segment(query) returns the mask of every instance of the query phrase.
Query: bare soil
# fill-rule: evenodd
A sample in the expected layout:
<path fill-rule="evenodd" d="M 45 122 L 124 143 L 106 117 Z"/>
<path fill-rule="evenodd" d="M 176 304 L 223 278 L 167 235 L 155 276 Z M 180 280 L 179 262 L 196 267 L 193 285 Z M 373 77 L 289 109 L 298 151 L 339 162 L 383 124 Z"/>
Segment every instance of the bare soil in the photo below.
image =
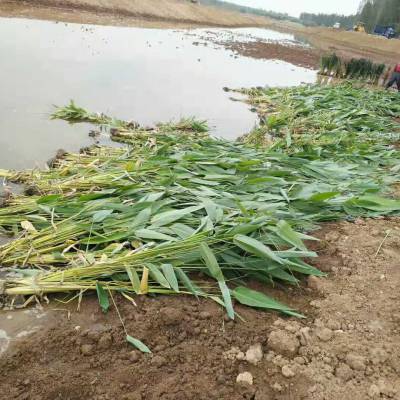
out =
<path fill-rule="evenodd" d="M 75 309 L 77 303 L 66 306 L 53 301 L 45 310 L 49 315 L 39 331 L 16 341 L 0 360 L 0 399 L 65 400 L 91 399 L 98 400 L 112 399 L 133 400 L 180 399 L 331 400 L 400 399 L 400 270 L 399 266 L 400 244 L 400 219 L 395 218 L 326 224 L 316 235 L 322 240 L 313 246 L 321 253 L 316 265 L 328 274 L 325 279 L 312 278 L 300 288 L 269 288 L 266 292 L 292 305 L 307 315 L 305 320 L 285 319 L 276 314 L 238 306 L 237 310 L 245 321 L 228 321 L 219 307 L 212 302 L 183 297 L 137 297 L 137 308 L 121 298 L 115 298 L 129 333 L 145 342 L 154 352 L 150 355 L 141 354 L 125 343 L 124 334 L 115 311 L 103 315 L 94 297 L 85 298 L 78 313 Z M 240 373 L 240 379 L 253 380 L 252 384 L 236 383 Z"/>
<path fill-rule="evenodd" d="M 216 26 L 229 27 L 252 26 L 265 26 L 266 19 L 261 17 L 241 14 L 222 10 L 217 8 L 194 4 L 187 0 L 153 0 L 149 1 L 135 0 L 6 0 L 0 0 L 0 16 L 19 17 L 64 21 L 65 22 L 87 23 L 105 25 L 141 26 L 162 27 L 191 26 Z"/>
<path fill-rule="evenodd" d="M 259 42 L 223 42 L 219 43 L 228 49 L 243 56 L 259 59 L 271 59 L 282 60 L 298 66 L 314 69 L 317 69 L 320 61 L 321 52 L 313 48 L 296 46 L 292 45 L 287 45 L 279 43 L 272 43 L 257 41 Z"/>
<path fill-rule="evenodd" d="M 346 58 L 368 58 L 378 63 L 395 64 L 399 62 L 400 52 L 400 40 L 396 39 L 387 39 L 384 37 L 351 31 L 339 30 L 333 28 L 317 27 L 306 27 L 302 25 L 285 21 L 270 20 L 269 28 L 287 33 L 288 32 L 293 34 L 308 41 L 313 47 L 322 52 L 335 52 L 340 56 Z"/>

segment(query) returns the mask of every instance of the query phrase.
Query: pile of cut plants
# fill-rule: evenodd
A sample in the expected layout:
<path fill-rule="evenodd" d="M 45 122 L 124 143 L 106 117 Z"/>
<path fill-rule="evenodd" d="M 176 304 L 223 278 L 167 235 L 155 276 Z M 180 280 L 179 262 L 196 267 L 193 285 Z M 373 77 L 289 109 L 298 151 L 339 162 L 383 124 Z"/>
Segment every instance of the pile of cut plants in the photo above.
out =
<path fill-rule="evenodd" d="M 400 180 L 400 154 L 395 145 L 399 139 L 400 127 L 395 118 L 400 116 L 399 95 L 341 84 L 336 86 L 305 86 L 287 89 L 254 89 L 245 91 L 261 116 L 262 125 L 241 141 L 233 142 L 212 137 L 205 122 L 189 119 L 148 128 L 86 111 L 72 104 L 56 110 L 53 117 L 76 123 L 89 121 L 109 128 L 112 139 L 124 145 L 117 147 L 94 146 L 77 154 L 67 154 L 55 161 L 49 170 L 10 171 L 0 170 L 0 175 L 6 180 L 29 185 L 29 194 L 13 196 L 0 211 L 0 233 L 12 236 L 13 240 L 0 248 L 0 268 L 7 273 L 0 283 L 1 294 L 10 301 L 14 296 L 23 295 L 28 301 L 52 293 L 69 293 L 71 298 L 81 299 L 86 291 L 97 291 L 101 307 L 106 311 L 116 292 L 135 304 L 135 296 L 149 294 L 190 295 L 212 299 L 225 308 L 230 318 L 235 318 L 234 303 L 282 312 L 288 315 L 302 317 L 300 313 L 266 295 L 269 286 L 279 284 L 298 285 L 304 275 L 324 275 L 310 264 L 317 254 L 307 249 L 306 241 L 313 240 L 312 231 L 325 221 L 400 214 L 400 201 L 391 197 L 391 187 Z M 252 280 L 265 283 L 264 293 L 250 289 Z"/>
<path fill-rule="evenodd" d="M 345 79 L 357 79 L 364 80 L 371 84 L 378 84 L 380 79 L 386 70 L 386 64 L 377 64 L 368 59 L 362 58 L 359 59 L 353 58 L 349 60 L 341 58 L 334 53 L 332 54 L 327 54 L 322 56 L 320 62 L 320 69 L 319 74 L 322 75 Z"/>

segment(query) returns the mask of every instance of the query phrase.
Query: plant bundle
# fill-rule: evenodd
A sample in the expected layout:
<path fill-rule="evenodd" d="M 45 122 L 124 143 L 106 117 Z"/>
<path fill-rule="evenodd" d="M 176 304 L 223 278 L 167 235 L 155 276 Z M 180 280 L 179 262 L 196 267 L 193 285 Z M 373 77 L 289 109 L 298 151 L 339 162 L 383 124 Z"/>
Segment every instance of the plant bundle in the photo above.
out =
<path fill-rule="evenodd" d="M 380 78 L 383 74 L 385 70 L 385 64 L 374 64 L 371 60 L 363 58 L 359 59 L 353 58 L 349 60 L 343 60 L 334 53 L 321 56 L 320 69 L 320 74 L 337 78 L 354 79 L 363 79 L 370 83 L 377 84 Z"/>
<path fill-rule="evenodd" d="M 342 61 L 335 53 L 331 54 L 327 54 L 321 57 L 320 66 L 320 74 L 323 75 L 327 75 L 335 77 L 341 77 L 342 73 Z"/>
<path fill-rule="evenodd" d="M 234 318 L 233 299 L 245 305 L 276 310 L 298 316 L 291 308 L 249 288 L 248 282 L 254 280 L 271 285 L 278 281 L 296 286 L 303 275 L 323 275 L 308 262 L 318 255 L 308 250 L 304 241 L 314 239 L 307 235 L 323 221 L 357 217 L 398 214 L 400 202 L 383 196 L 394 182 L 399 182 L 399 153 L 390 146 L 400 128 L 391 117 L 399 115 L 399 105 L 391 94 L 380 102 L 374 92 L 342 85 L 323 88 L 316 86 L 287 89 L 252 90 L 250 98 L 260 111 L 265 108 L 273 119 L 268 123 L 274 134 L 274 142 L 265 148 L 210 137 L 206 132 L 206 123 L 192 119 L 159 125 L 152 130 L 127 126 L 101 114 L 91 123 L 110 124 L 113 139 L 125 143 L 125 147 L 94 147 L 81 154 L 68 154 L 47 171 L 0 171 L 0 175 L 35 187 L 35 195 L 14 197 L 0 212 L 0 228 L 4 233 L 13 234 L 16 239 L 0 248 L 0 263 L 15 273 L 0 284 L 0 290 L 8 296 L 96 290 L 103 295 L 112 289 L 127 297 L 146 293 L 189 294 L 211 298 L 225 307 L 230 317 Z M 349 113 L 349 103 L 365 106 Z M 71 120 L 60 108 L 55 115 Z"/>

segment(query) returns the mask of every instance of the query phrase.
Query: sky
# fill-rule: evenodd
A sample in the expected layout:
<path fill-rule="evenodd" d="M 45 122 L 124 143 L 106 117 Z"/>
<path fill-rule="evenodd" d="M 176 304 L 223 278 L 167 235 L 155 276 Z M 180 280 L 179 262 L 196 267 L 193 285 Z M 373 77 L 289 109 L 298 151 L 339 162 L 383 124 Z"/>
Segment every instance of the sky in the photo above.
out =
<path fill-rule="evenodd" d="M 276 11 L 290 14 L 290 15 L 298 17 L 301 12 L 324 13 L 334 13 L 347 15 L 356 13 L 361 0 L 229 0 L 230 2 L 242 5 Z"/>

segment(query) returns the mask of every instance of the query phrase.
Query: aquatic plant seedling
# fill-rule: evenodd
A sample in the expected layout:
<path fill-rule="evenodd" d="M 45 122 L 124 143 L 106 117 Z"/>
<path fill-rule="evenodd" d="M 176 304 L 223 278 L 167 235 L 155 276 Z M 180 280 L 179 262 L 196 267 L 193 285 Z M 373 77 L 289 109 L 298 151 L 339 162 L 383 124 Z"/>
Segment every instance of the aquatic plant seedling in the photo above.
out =
<path fill-rule="evenodd" d="M 342 75 L 342 61 L 334 52 L 333 54 L 325 55 L 321 56 L 320 65 L 320 74 L 325 75 L 327 75 L 337 77 L 341 77 Z"/>
<path fill-rule="evenodd" d="M 332 54 L 326 54 L 321 57 L 319 74 L 330 76 L 337 78 L 352 79 L 360 79 L 367 80 L 367 82 L 377 84 L 385 69 L 385 64 L 374 64 L 371 60 L 363 58 L 359 59 L 353 58 L 349 60 L 343 60 L 334 53 Z"/>

